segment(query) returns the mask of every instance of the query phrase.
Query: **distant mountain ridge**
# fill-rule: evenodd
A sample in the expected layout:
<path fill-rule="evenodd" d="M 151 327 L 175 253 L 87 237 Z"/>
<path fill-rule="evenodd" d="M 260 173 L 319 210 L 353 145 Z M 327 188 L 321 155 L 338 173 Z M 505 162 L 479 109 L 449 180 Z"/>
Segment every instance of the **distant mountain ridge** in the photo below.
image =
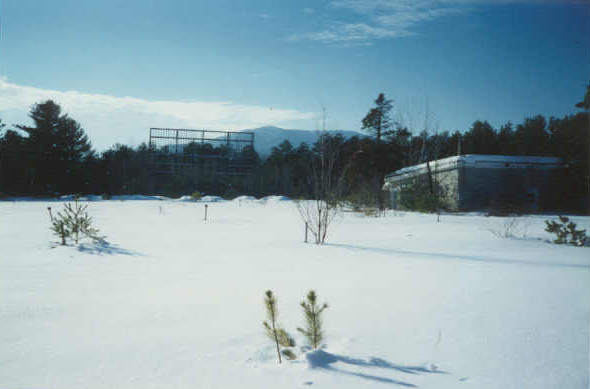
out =
<path fill-rule="evenodd" d="M 266 158 L 271 154 L 272 148 L 277 146 L 287 139 L 295 149 L 302 143 L 307 143 L 310 147 L 319 139 L 320 131 L 285 129 L 273 126 L 266 126 L 258 128 L 245 130 L 243 131 L 254 132 L 254 146 L 256 151 L 262 158 Z M 366 135 L 356 131 L 336 130 L 326 130 L 331 135 L 341 134 L 346 139 L 356 136 L 363 137 Z"/>

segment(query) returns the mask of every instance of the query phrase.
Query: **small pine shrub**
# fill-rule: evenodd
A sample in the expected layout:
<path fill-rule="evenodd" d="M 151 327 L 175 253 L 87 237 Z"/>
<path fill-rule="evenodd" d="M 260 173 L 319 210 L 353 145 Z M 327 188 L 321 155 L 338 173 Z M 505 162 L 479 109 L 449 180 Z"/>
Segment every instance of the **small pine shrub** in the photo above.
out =
<path fill-rule="evenodd" d="M 288 360 L 294 360 L 298 357 L 297 356 L 292 350 L 288 349 L 284 349 L 283 348 L 282 353 Z"/>
<path fill-rule="evenodd" d="M 279 344 L 283 347 L 294 347 L 295 345 L 295 341 L 290 335 L 287 331 L 282 328 L 278 327 L 280 328 L 277 328 L 277 335 Z"/>
<path fill-rule="evenodd" d="M 271 290 L 265 291 L 265 301 L 264 299 L 268 321 L 263 321 L 263 326 L 269 339 L 275 342 L 279 363 L 282 363 L 281 354 L 279 346 L 288 347 L 293 347 L 295 343 L 291 336 L 282 328 L 276 322 L 278 314 L 276 299 Z M 283 349 L 283 354 L 286 352 Z"/>
<path fill-rule="evenodd" d="M 301 306 L 303 310 L 306 324 L 306 328 L 297 328 L 297 330 L 303 334 L 308 340 L 310 344 L 313 348 L 317 348 L 321 343 L 324 337 L 324 334 L 322 328 L 322 324 L 321 313 L 329 306 L 325 303 L 320 306 L 317 303 L 317 297 L 314 290 L 311 290 L 308 294 L 306 300 L 301 302 Z"/>
<path fill-rule="evenodd" d="M 99 231 L 92 226 L 92 219 L 86 211 L 88 205 L 81 205 L 77 199 L 72 203 L 65 203 L 62 211 L 57 212 L 55 218 L 51 211 L 51 207 L 48 208 L 52 225 L 51 229 L 61 240 L 61 244 L 65 245 L 68 239 L 72 237 L 77 245 L 82 238 L 86 237 L 96 241 L 103 241 L 104 237 L 98 235 Z"/>
<path fill-rule="evenodd" d="M 195 191 L 190 195 L 192 200 L 195 201 L 197 201 L 201 199 L 202 198 L 202 194 L 198 191 Z"/>
<path fill-rule="evenodd" d="M 586 234 L 586 230 L 576 230 L 577 225 L 564 216 L 558 216 L 561 223 L 557 223 L 556 221 L 545 221 L 546 225 L 545 231 L 557 235 L 553 242 L 557 244 L 567 244 L 577 246 L 584 246 L 588 241 L 588 237 Z"/>
<path fill-rule="evenodd" d="M 51 211 L 51 207 L 48 207 L 51 223 L 51 229 L 53 233 L 59 237 L 61 241 L 60 244 L 62 245 L 66 245 L 66 240 L 71 236 L 71 232 L 68 227 L 63 217 L 58 213 L 59 218 L 54 218 Z"/>

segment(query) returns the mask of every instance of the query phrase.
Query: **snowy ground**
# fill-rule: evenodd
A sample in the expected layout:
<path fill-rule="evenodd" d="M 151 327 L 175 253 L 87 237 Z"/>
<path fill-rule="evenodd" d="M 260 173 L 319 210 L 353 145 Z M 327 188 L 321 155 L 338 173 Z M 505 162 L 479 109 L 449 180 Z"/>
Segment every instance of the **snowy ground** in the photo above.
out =
<path fill-rule="evenodd" d="M 406 387 L 435 388 L 587 388 L 589 384 L 589 349 L 590 249 L 547 244 L 548 234 L 543 231 L 546 215 L 520 218 L 513 238 L 500 238 L 490 231 L 502 232 L 506 219 L 471 215 L 443 215 L 439 224 L 433 215 L 393 212 L 382 218 L 367 218 L 349 212 L 335 222 L 324 247 L 302 243 L 303 227 L 292 201 L 252 201 L 208 202 L 209 220 L 203 221 L 204 203 L 143 199 L 88 202 L 96 226 L 107 236 L 109 245 L 55 246 L 56 238 L 50 234 L 46 207 L 60 208 L 60 202 L 22 201 L 0 202 L 0 388 L 296 388 L 303 387 L 335 388 Z M 278 366 L 273 346 L 264 336 L 261 323 L 265 318 L 262 293 L 271 288 L 279 299 L 280 321 L 303 347 L 306 343 L 294 329 L 304 324 L 299 304 L 311 287 L 330 305 L 324 316 L 326 338 L 324 348 L 310 353 L 298 346 L 299 359 Z M 575 217 L 579 226 L 590 230 L 588 217 Z"/>

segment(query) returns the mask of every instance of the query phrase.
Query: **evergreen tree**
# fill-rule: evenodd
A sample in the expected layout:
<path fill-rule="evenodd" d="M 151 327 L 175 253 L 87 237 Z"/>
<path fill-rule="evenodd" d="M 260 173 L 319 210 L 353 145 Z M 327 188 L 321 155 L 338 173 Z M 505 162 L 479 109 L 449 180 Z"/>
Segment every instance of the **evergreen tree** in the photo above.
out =
<path fill-rule="evenodd" d="M 512 124 L 509 120 L 506 124 L 502 125 L 498 133 L 498 137 L 499 153 L 503 155 L 516 155 L 516 144 L 515 135 Z"/>
<path fill-rule="evenodd" d="M 395 154 L 389 154 L 389 147 L 382 145 L 381 138 L 397 134 L 392 129 L 394 124 L 390 116 L 390 112 L 393 107 L 392 100 L 387 100 L 382 92 L 375 101 L 375 107 L 370 109 L 366 116 L 362 119 L 363 129 L 375 135 L 377 144 L 370 156 L 372 166 L 378 178 L 379 186 L 374 189 L 376 198 L 378 198 L 379 209 L 383 210 L 385 206 L 385 199 L 381 189 L 383 185 L 386 172 L 391 171 L 392 167 L 388 160 L 393 156 L 403 161 L 403 147 L 398 147 Z M 402 138 L 407 136 L 406 131 L 398 133 Z M 395 144 L 395 138 L 392 144 Z"/>
<path fill-rule="evenodd" d="M 549 133 L 547 130 L 547 121 L 542 115 L 538 115 L 531 118 L 525 118 L 524 122 L 518 125 L 515 132 L 515 137 L 517 149 L 517 153 L 520 155 L 542 156 L 550 154 L 550 142 Z"/>
<path fill-rule="evenodd" d="M 306 300 L 301 302 L 301 306 L 303 310 L 306 324 L 306 328 L 305 329 L 297 327 L 297 330 L 303 334 L 308 340 L 310 344 L 313 348 L 317 348 L 321 343 L 324 337 L 322 325 L 321 313 L 329 306 L 325 303 L 320 306 L 317 303 L 317 297 L 314 290 L 311 290 L 308 294 Z"/>
<path fill-rule="evenodd" d="M 35 122 L 33 127 L 18 125 L 17 128 L 27 133 L 26 147 L 28 152 L 34 157 L 33 192 L 37 194 L 72 191 L 77 191 L 82 186 L 84 169 L 81 168 L 83 161 L 94 156 L 90 143 L 82 128 L 76 121 L 61 113 L 61 107 L 51 100 L 33 105 L 29 117 Z"/>
<path fill-rule="evenodd" d="M 0 198 L 6 194 L 25 194 L 27 191 L 27 170 L 31 163 L 28 160 L 28 156 L 24 147 L 26 139 L 15 131 L 11 129 L 5 130 L 5 126 L 0 119 Z"/>
<path fill-rule="evenodd" d="M 389 113 L 393 107 L 392 100 L 386 99 L 383 93 L 380 93 L 375 101 L 375 107 L 370 109 L 366 116 L 362 119 L 363 129 L 376 136 L 377 142 L 381 141 L 382 136 L 386 136 L 390 134 L 390 130 L 393 125 L 393 123 L 389 115 Z"/>
<path fill-rule="evenodd" d="M 580 109 L 585 111 L 589 111 L 590 109 L 590 85 L 588 85 L 586 89 L 585 95 L 582 101 L 578 102 L 575 106 Z"/>
<path fill-rule="evenodd" d="M 499 154 L 498 139 L 496 130 L 486 121 L 480 121 L 478 120 L 473 123 L 470 130 L 464 134 L 462 141 L 462 149 L 465 154 Z"/>

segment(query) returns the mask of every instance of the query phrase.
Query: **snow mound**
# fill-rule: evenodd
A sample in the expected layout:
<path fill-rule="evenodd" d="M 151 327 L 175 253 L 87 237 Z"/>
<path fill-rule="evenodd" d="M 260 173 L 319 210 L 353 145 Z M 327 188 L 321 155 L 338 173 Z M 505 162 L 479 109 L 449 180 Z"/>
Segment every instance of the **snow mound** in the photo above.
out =
<path fill-rule="evenodd" d="M 27 201 L 38 201 L 43 200 L 29 196 L 23 196 L 21 197 L 6 197 L 1 200 L 6 201 L 17 201 L 22 202 Z"/>
<path fill-rule="evenodd" d="M 220 202 L 227 201 L 222 198 L 223 197 L 216 196 L 206 195 L 208 196 L 203 196 L 199 199 L 195 199 L 190 195 L 184 195 L 179 198 L 174 200 L 175 201 L 190 202 Z"/>
<path fill-rule="evenodd" d="M 81 196 L 77 198 L 79 202 L 80 201 L 101 201 L 103 200 L 102 196 L 98 195 L 84 195 L 86 196 Z M 68 195 L 68 201 L 74 201 L 76 197 L 72 197 L 70 200 Z"/>
<path fill-rule="evenodd" d="M 239 196 L 232 200 L 238 202 L 250 201 L 254 201 L 258 200 L 253 196 L 244 195 L 240 196 Z"/>
<path fill-rule="evenodd" d="M 203 196 L 200 201 L 205 202 L 221 202 L 226 201 L 221 197 L 217 196 L 213 196 L 207 195 L 209 196 Z"/>
<path fill-rule="evenodd" d="M 169 200 L 169 198 L 162 196 L 157 196 L 141 195 L 135 194 L 137 195 L 116 195 L 111 197 L 112 200 L 164 200 Z"/>
<path fill-rule="evenodd" d="M 42 197 L 25 196 L 21 197 L 7 197 L 2 200 L 6 201 L 32 202 L 42 201 L 45 202 L 66 202 L 75 200 L 76 196 L 72 194 L 68 195 L 63 195 L 54 198 Z M 98 195 L 87 195 L 85 196 L 78 197 L 78 201 L 99 201 L 103 200 L 102 196 Z"/>
<path fill-rule="evenodd" d="M 100 195 L 88 195 L 84 197 L 88 200 L 86 201 L 99 201 L 103 200 L 103 197 Z"/>
<path fill-rule="evenodd" d="M 273 195 L 271 196 L 267 196 L 263 198 L 260 199 L 259 202 L 264 204 L 267 203 L 280 202 L 285 201 L 289 201 L 291 200 L 289 197 L 277 195 Z"/>

